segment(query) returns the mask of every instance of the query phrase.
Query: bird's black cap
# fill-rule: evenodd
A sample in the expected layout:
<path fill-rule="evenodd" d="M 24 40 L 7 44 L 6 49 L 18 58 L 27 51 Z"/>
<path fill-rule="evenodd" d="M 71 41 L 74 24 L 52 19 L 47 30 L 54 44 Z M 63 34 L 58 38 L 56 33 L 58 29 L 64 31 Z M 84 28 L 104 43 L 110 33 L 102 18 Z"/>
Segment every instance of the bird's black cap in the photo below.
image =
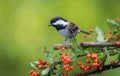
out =
<path fill-rule="evenodd" d="M 55 17 L 50 20 L 50 23 L 53 23 L 61 19 L 61 20 L 68 21 L 63 18 L 58 16 Z"/>

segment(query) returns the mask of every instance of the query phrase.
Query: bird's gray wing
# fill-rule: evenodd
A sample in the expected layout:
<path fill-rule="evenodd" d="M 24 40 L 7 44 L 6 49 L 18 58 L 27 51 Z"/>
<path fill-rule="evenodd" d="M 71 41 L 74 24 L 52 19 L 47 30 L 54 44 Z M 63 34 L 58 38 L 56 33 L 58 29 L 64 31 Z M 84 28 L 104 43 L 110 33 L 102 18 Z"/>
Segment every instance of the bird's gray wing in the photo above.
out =
<path fill-rule="evenodd" d="M 74 23 L 70 22 L 69 25 L 69 29 L 71 34 L 75 34 L 76 35 L 77 34 L 79 29 Z"/>

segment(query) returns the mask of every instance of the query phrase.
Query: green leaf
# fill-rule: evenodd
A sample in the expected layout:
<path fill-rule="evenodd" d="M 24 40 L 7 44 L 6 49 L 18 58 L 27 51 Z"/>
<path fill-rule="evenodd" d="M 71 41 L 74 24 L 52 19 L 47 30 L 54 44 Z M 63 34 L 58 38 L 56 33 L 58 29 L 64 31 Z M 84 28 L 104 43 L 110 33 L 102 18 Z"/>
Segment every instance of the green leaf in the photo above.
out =
<path fill-rule="evenodd" d="M 75 55 L 71 57 L 73 62 L 75 61 L 80 54 L 81 53 L 76 53 Z"/>
<path fill-rule="evenodd" d="M 102 76 L 102 72 L 100 72 L 95 75 L 97 76 Z"/>
<path fill-rule="evenodd" d="M 50 64 L 54 63 L 53 55 L 52 57 L 53 51 L 51 50 L 44 53 L 44 55 L 45 55 L 48 62 Z"/>
<path fill-rule="evenodd" d="M 56 75 L 57 76 L 62 76 L 63 72 L 63 70 L 59 71 Z"/>
<path fill-rule="evenodd" d="M 38 69 L 35 64 L 34 65 L 31 61 L 30 64 L 30 66 L 34 69 Z"/>
<path fill-rule="evenodd" d="M 33 64 L 38 64 L 38 61 L 34 61 Z"/>
<path fill-rule="evenodd" d="M 115 20 L 109 19 L 107 19 L 107 23 L 109 23 L 111 25 L 115 25 L 120 27 L 119 22 L 118 24 Z"/>
<path fill-rule="evenodd" d="M 110 25 L 110 29 L 114 32 L 112 33 L 115 34 L 119 31 L 120 24 L 114 20 L 110 19 L 107 19 L 107 23 Z"/>
<path fill-rule="evenodd" d="M 46 57 L 47 60 L 49 64 L 53 64 L 54 63 L 54 59 L 53 58 L 48 56 L 49 57 Z"/>
<path fill-rule="evenodd" d="M 120 61 L 120 54 L 118 54 L 118 61 Z"/>
<path fill-rule="evenodd" d="M 114 56 L 115 55 L 119 53 L 115 50 L 109 50 L 109 54 L 110 56 Z"/>
<path fill-rule="evenodd" d="M 98 26 L 95 28 L 97 35 L 97 41 L 100 42 L 105 42 L 102 31 L 101 30 Z"/>
<path fill-rule="evenodd" d="M 49 74 L 49 73 L 51 69 L 49 68 L 47 68 L 42 71 L 42 75 L 44 76 L 48 74 Z"/>
<path fill-rule="evenodd" d="M 78 52 L 77 40 L 75 37 L 71 39 L 72 47 L 71 49 L 74 54 L 76 54 L 77 50 Z"/>
<path fill-rule="evenodd" d="M 101 59 L 101 64 L 102 66 L 105 65 L 106 60 L 107 58 L 107 54 L 105 54 Z"/>

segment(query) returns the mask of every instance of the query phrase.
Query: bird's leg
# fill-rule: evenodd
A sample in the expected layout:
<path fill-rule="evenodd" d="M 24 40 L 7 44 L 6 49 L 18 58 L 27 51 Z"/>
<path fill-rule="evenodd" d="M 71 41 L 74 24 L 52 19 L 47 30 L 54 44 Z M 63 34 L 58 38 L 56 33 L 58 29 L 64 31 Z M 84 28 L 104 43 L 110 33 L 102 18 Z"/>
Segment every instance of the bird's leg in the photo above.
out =
<path fill-rule="evenodd" d="M 67 39 L 67 37 L 65 40 L 66 43 Z"/>
<path fill-rule="evenodd" d="M 64 42 L 64 44 L 66 44 L 70 42 L 67 40 L 70 40 L 66 38 Z"/>
<path fill-rule="evenodd" d="M 65 46 L 67 42 L 67 41 L 67 37 L 63 43 Z"/>
<path fill-rule="evenodd" d="M 69 47 L 68 44 L 70 44 L 70 39 L 68 39 L 66 38 L 63 44 L 63 45 L 65 48 Z"/>

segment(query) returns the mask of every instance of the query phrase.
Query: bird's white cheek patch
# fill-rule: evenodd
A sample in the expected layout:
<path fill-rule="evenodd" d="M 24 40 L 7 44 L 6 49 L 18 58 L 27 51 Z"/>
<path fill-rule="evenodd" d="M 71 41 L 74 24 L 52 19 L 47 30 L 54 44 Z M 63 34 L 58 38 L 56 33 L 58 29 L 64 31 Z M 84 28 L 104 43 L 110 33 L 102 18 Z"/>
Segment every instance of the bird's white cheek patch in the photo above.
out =
<path fill-rule="evenodd" d="M 66 22 L 62 20 L 59 20 L 54 23 L 52 24 L 57 25 L 64 25 L 62 26 L 67 25 L 68 25 L 68 22 Z"/>

